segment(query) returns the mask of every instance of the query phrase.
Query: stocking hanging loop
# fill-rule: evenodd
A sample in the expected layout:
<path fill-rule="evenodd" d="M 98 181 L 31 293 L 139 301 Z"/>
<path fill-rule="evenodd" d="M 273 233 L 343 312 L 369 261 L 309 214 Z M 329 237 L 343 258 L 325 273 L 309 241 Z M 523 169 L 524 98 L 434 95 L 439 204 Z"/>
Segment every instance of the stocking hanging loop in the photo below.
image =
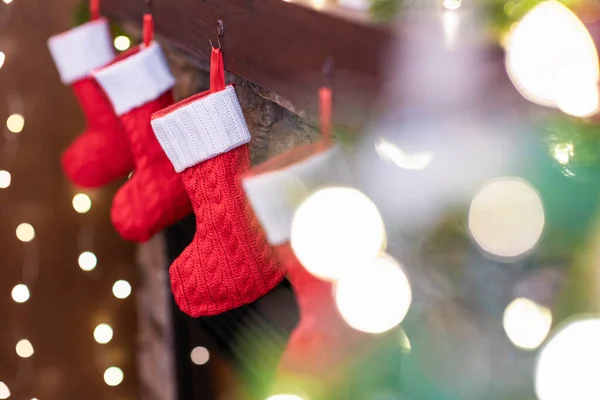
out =
<path fill-rule="evenodd" d="M 153 40 L 154 30 L 154 23 L 152 15 L 152 4 L 151 0 L 145 0 L 147 8 L 147 12 L 144 14 L 143 21 L 143 40 L 144 46 L 148 47 Z"/>
<path fill-rule="evenodd" d="M 326 147 L 331 143 L 332 129 L 331 115 L 332 113 L 332 99 L 331 78 L 333 67 L 333 60 L 328 57 L 323 67 L 324 82 L 319 91 L 320 114 L 321 120 L 322 142 Z"/>
<path fill-rule="evenodd" d="M 90 0 L 89 6 L 90 10 L 90 16 L 92 21 L 94 21 L 100 18 L 100 0 Z"/>
<path fill-rule="evenodd" d="M 213 47 L 211 53 L 210 80 L 210 91 L 213 93 L 221 91 L 225 89 L 225 77 L 223 57 L 221 49 Z"/>

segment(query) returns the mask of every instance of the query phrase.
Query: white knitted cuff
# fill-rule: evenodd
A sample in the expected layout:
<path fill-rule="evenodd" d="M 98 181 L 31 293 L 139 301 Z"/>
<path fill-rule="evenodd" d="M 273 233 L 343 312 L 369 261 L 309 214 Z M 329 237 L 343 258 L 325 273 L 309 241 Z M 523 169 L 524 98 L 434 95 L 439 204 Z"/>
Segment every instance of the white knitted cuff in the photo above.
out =
<path fill-rule="evenodd" d="M 120 116 L 157 98 L 172 88 L 176 81 L 170 71 L 166 59 L 160 47 L 156 42 L 152 42 L 148 47 L 143 48 L 138 52 L 118 62 L 93 72 L 93 76 L 104 90 L 110 100 L 117 115 Z"/>
<path fill-rule="evenodd" d="M 86 23 L 61 34 L 53 36 L 48 39 L 48 47 L 63 83 L 70 84 L 89 75 L 92 70 L 103 66 L 112 61 L 115 55 L 113 46 L 110 35 L 108 23 L 106 19 L 102 18 L 97 20 Z"/>
<path fill-rule="evenodd" d="M 317 154 L 283 169 L 245 178 L 242 183 L 249 201 L 253 208 L 257 217 L 265 231 L 269 242 L 273 245 L 279 245 L 289 241 L 293 216 L 298 206 L 313 192 L 323 187 L 335 185 L 348 185 L 352 178 L 342 152 L 339 147 L 335 146 L 330 149 Z"/>
<path fill-rule="evenodd" d="M 181 172 L 187 168 L 229 151 L 250 141 L 250 133 L 247 127 L 240 104 L 233 86 L 227 86 L 224 90 L 216 92 L 189 102 L 183 101 L 181 106 L 174 105 L 173 110 L 152 119 L 152 126 L 158 140 L 177 172 Z"/>

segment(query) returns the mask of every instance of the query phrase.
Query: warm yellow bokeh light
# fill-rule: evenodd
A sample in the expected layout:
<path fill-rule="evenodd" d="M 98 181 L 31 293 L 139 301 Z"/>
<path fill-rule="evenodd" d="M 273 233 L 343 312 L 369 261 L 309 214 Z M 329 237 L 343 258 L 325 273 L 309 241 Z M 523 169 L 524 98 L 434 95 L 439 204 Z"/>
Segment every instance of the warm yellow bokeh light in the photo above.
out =
<path fill-rule="evenodd" d="M 95 340 L 95 341 L 100 344 L 106 344 L 110 342 L 112 340 L 113 336 L 113 330 L 111 326 L 107 324 L 100 324 L 95 327 L 93 335 Z"/>
<path fill-rule="evenodd" d="M 575 400 L 600 399 L 600 344 L 600 319 L 594 318 L 572 322 L 557 331 L 542 349 L 538 357 L 535 373 L 535 383 L 536 393 L 539 400 L 561 400 L 570 399 Z"/>
<path fill-rule="evenodd" d="M 430 164 L 433 157 L 433 154 L 429 152 L 407 153 L 394 143 L 390 142 L 383 138 L 379 138 L 375 146 L 375 148 L 379 156 L 382 160 L 391 162 L 401 168 L 411 170 L 421 170 L 426 168 Z"/>
<path fill-rule="evenodd" d="M 73 207 L 77 213 L 83 214 L 89 212 L 92 206 L 92 202 L 89 196 L 85 194 L 81 193 L 74 195 L 72 202 Z"/>
<path fill-rule="evenodd" d="M 297 395 L 291 394 L 278 394 L 276 395 L 271 396 L 266 400 L 305 400 L 305 399 Z"/>
<path fill-rule="evenodd" d="M 452 11 L 456 10 L 461 7 L 462 1 L 463 0 L 442 0 L 443 7 L 447 9 Z"/>
<path fill-rule="evenodd" d="M 105 383 L 109 386 L 117 386 L 122 382 L 124 378 L 124 374 L 122 370 L 120 368 L 116 367 L 110 367 L 105 371 L 104 375 L 104 379 Z"/>
<path fill-rule="evenodd" d="M 191 352 L 190 357 L 193 363 L 197 365 L 203 365 L 207 363 L 209 361 L 210 357 L 209 351 L 205 348 L 200 346 L 194 348 Z"/>
<path fill-rule="evenodd" d="M 335 285 L 335 296 L 336 304 L 340 313 L 349 326 L 357 330 L 368 333 L 376 334 L 385 332 L 400 324 L 408 312 L 412 299 L 412 294 L 409 282 L 401 266 L 390 256 L 384 254 L 370 262 L 369 268 L 363 268 L 341 278 Z"/>
<path fill-rule="evenodd" d="M 17 284 L 12 290 L 11 295 L 13 300 L 18 303 L 23 303 L 30 299 L 30 292 L 28 287 L 24 284 Z"/>
<path fill-rule="evenodd" d="M 563 5 L 556 1 L 545 1 L 536 6 L 519 22 L 514 26 L 508 37 L 506 57 L 506 68 L 513 83 L 525 98 L 538 104 L 560 108 L 564 112 L 574 116 L 583 117 L 597 113 L 599 103 L 597 86 L 600 75 L 597 50 L 588 30 L 576 15 Z"/>
<path fill-rule="evenodd" d="M 9 4 L 13 2 L 13 0 L 4 0 L 2 1 L 6 4 Z"/>
<path fill-rule="evenodd" d="M 571 143 L 567 143 L 563 144 L 558 144 L 554 146 L 553 153 L 554 158 L 561 164 L 565 165 L 569 163 L 572 157 L 574 157 L 574 145 Z"/>
<path fill-rule="evenodd" d="M 87 251 L 82 253 L 81 253 L 78 259 L 78 263 L 80 268 L 84 271 L 88 272 L 94 270 L 97 265 L 97 258 L 94 253 Z"/>
<path fill-rule="evenodd" d="M 16 229 L 16 235 L 19 240 L 23 242 L 31 242 L 35 237 L 35 231 L 32 225 L 28 223 L 21 223 Z"/>
<path fill-rule="evenodd" d="M 4 400 L 9 398 L 11 394 L 9 389 L 7 385 L 3 382 L 0 381 L 0 399 Z"/>
<path fill-rule="evenodd" d="M 0 67 L 1 69 L 4 64 L 6 57 L 4 52 L 0 51 Z"/>
<path fill-rule="evenodd" d="M 323 279 L 336 280 L 345 274 L 368 265 L 375 259 L 384 246 L 386 234 L 384 224 L 376 205 L 364 194 L 354 188 L 335 187 L 320 190 L 312 195 L 300 205 L 293 218 L 291 233 L 291 245 L 298 259 L 311 274 Z"/>
<path fill-rule="evenodd" d="M 503 320 L 504 329 L 508 337 L 515 346 L 523 349 L 530 350 L 538 348 L 546 338 L 551 329 L 552 321 L 552 315 L 549 309 L 525 298 L 517 298 L 510 303 L 505 310 Z"/>
<path fill-rule="evenodd" d="M 0 170 L 0 189 L 5 189 L 9 187 L 11 183 L 11 175 L 9 172 L 4 170 Z"/>
<path fill-rule="evenodd" d="M 516 257 L 528 251 L 534 247 L 541 235 L 545 224 L 544 209 L 540 198 L 536 191 L 525 181 L 515 178 L 503 178 L 489 183 L 476 195 L 471 204 L 469 212 L 469 228 L 472 236 L 482 249 L 496 256 L 503 257 Z"/>
<path fill-rule="evenodd" d="M 115 282 L 112 289 L 113 290 L 113 294 L 116 298 L 121 299 L 125 299 L 130 295 L 132 290 L 131 286 L 128 281 L 122 280 L 118 280 L 120 281 Z"/>
<path fill-rule="evenodd" d="M 6 123 L 8 129 L 13 133 L 19 133 L 23 130 L 25 122 L 23 115 L 16 113 L 9 116 Z"/>
<path fill-rule="evenodd" d="M 114 38 L 114 46 L 117 50 L 122 51 L 128 50 L 131 44 L 131 43 L 130 39 L 126 36 L 121 35 Z"/>
<path fill-rule="evenodd" d="M 34 349 L 33 346 L 30 341 L 26 339 L 22 339 L 17 343 L 16 348 L 16 352 L 19 357 L 23 358 L 27 358 L 31 357 L 34 353 Z"/>

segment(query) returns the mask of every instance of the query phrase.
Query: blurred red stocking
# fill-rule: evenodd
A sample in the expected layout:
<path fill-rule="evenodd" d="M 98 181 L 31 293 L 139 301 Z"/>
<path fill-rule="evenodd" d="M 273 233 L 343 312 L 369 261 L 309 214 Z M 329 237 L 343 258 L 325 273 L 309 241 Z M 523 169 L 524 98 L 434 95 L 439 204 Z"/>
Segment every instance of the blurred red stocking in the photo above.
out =
<path fill-rule="evenodd" d="M 114 226 L 124 239 L 141 242 L 151 238 L 154 234 L 178 221 L 191 212 L 191 207 L 181 180 L 158 143 L 150 125 L 151 115 L 173 103 L 171 89 L 175 82 L 160 46 L 146 38 L 147 43 L 136 53 L 105 68 L 95 71 L 93 75 L 108 96 L 125 129 L 132 151 L 135 163 L 135 174 L 119 189 L 113 201 L 111 216 Z"/>
<path fill-rule="evenodd" d="M 243 180 L 245 190 L 258 218 L 266 232 L 269 241 L 276 249 L 294 289 L 300 310 L 300 322 L 292 333 L 288 344 L 280 363 L 276 389 L 298 391 L 310 397 L 328 398 L 323 390 L 342 381 L 348 363 L 357 353 L 357 345 L 364 335 L 350 328 L 341 318 L 334 301 L 332 284 L 314 277 L 300 264 L 289 244 L 293 216 L 297 207 L 314 191 L 326 186 L 348 184 L 349 174 L 340 149 L 329 145 L 331 91 L 325 87 L 321 91 L 321 103 L 323 114 L 322 128 L 325 138 L 322 142 L 292 150 L 280 155 L 253 169 Z"/>
<path fill-rule="evenodd" d="M 283 272 L 280 268 L 273 251 L 251 210 L 240 186 L 240 176 L 249 171 L 250 163 L 248 144 L 250 136 L 234 87 L 225 85 L 222 54 L 219 49 L 213 49 L 211 61 L 211 90 L 192 97 L 154 115 L 152 124 L 157 137 L 176 170 L 180 173 L 192 203 L 196 216 L 197 226 L 194 240 L 170 268 L 171 284 L 176 301 L 182 311 L 194 317 L 218 314 L 254 301 L 274 288 L 283 278 Z"/>
<path fill-rule="evenodd" d="M 97 16 L 97 1 L 93 2 L 96 7 L 92 7 L 93 20 L 69 31 L 52 37 L 48 41 L 48 46 L 63 83 L 71 86 L 83 112 L 87 123 L 87 128 L 66 150 L 62 156 L 62 165 L 66 175 L 76 185 L 84 187 L 99 187 L 128 174 L 134 169 L 133 157 L 123 129 L 108 100 L 98 85 L 90 76 L 92 70 L 106 65 L 115 58 L 107 20 Z"/>

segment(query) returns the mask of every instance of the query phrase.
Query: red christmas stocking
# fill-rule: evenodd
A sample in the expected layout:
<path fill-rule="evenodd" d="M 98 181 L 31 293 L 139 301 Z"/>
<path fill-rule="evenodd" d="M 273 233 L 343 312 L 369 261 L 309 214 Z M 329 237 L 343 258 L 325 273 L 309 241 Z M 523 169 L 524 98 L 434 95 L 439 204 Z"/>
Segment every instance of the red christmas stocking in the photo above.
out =
<path fill-rule="evenodd" d="M 285 385 L 292 383 L 302 387 L 303 394 L 322 395 L 320 385 L 325 386 L 341 379 L 350 359 L 356 354 L 357 343 L 366 336 L 352 329 L 341 319 L 334 301 L 332 284 L 312 276 L 299 262 L 289 244 L 293 215 L 298 205 L 312 192 L 324 186 L 339 185 L 349 182 L 348 172 L 339 148 L 335 147 L 324 149 L 321 142 L 290 151 L 274 158 L 254 169 L 242 180 L 245 190 L 258 218 L 266 232 L 269 241 L 276 249 L 294 289 L 300 310 L 300 322 L 292 333 L 279 367 L 278 383 Z"/>
<path fill-rule="evenodd" d="M 49 48 L 63 83 L 71 85 L 87 122 L 87 128 L 66 150 L 62 156 L 62 165 L 66 175 L 76 185 L 84 187 L 99 187 L 128 174 L 134 169 L 133 157 L 123 129 L 108 100 L 98 85 L 89 75 L 92 70 L 106 65 L 114 59 L 114 51 L 106 19 L 97 19 L 63 33 L 52 37 L 48 41 Z"/>
<path fill-rule="evenodd" d="M 175 299 L 182 311 L 194 317 L 218 314 L 254 301 L 278 285 L 284 277 L 274 253 L 247 202 L 240 185 L 240 176 L 249 171 L 250 167 L 248 144 L 250 136 L 234 87 L 225 85 L 222 55 L 219 49 L 213 49 L 211 63 L 211 90 L 192 97 L 154 115 L 152 123 L 157 138 L 175 168 L 180 174 L 193 205 L 196 216 L 197 226 L 194 240 L 170 268 L 171 283 Z"/>
<path fill-rule="evenodd" d="M 191 212 L 191 207 L 181 180 L 166 156 L 153 133 L 150 123 L 151 114 L 173 104 L 171 89 L 175 81 L 170 72 L 163 53 L 158 44 L 152 42 L 147 46 L 141 47 L 139 51 L 120 61 L 94 72 L 93 76 L 103 89 L 110 100 L 115 111 L 123 125 L 130 144 L 135 164 L 135 174 L 122 186 L 114 197 L 111 214 L 113 224 L 122 237 L 131 241 L 142 242 L 151 238 L 154 234 L 178 221 Z"/>

